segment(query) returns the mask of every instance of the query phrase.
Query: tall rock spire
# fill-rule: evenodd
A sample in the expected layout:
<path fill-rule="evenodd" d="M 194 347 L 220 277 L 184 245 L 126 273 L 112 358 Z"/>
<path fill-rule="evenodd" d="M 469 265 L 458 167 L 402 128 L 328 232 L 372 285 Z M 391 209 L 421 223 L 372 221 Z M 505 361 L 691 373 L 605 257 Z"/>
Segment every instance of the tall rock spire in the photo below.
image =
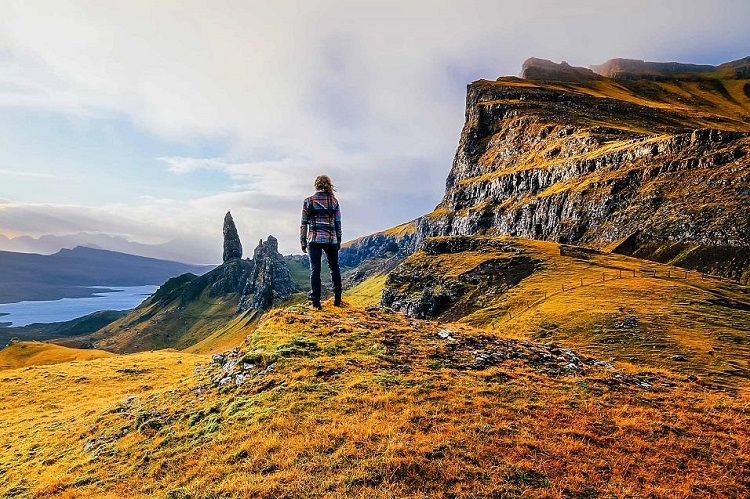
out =
<path fill-rule="evenodd" d="M 224 245 L 223 248 L 223 262 L 227 262 L 229 260 L 242 257 L 242 246 L 237 231 L 236 227 L 230 212 L 227 212 L 224 219 L 223 230 Z"/>

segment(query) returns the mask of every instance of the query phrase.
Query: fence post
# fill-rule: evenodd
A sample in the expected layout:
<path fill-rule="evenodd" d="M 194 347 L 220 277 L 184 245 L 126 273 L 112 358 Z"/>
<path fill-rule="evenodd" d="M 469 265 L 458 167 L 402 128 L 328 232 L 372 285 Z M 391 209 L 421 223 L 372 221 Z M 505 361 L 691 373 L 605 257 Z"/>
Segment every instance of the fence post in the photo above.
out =
<path fill-rule="evenodd" d="M 602 281 L 605 281 L 605 274 L 603 271 L 602 276 Z"/>
<path fill-rule="evenodd" d="M 562 286 L 562 292 L 565 292 L 565 287 L 563 283 Z"/>
<path fill-rule="evenodd" d="M 668 278 L 671 278 L 671 270 L 668 270 Z"/>
<path fill-rule="evenodd" d="M 636 277 L 636 271 L 637 270 L 633 269 L 633 277 Z"/>
<path fill-rule="evenodd" d="M 580 284 L 582 288 L 583 285 L 583 278 L 580 278 Z"/>

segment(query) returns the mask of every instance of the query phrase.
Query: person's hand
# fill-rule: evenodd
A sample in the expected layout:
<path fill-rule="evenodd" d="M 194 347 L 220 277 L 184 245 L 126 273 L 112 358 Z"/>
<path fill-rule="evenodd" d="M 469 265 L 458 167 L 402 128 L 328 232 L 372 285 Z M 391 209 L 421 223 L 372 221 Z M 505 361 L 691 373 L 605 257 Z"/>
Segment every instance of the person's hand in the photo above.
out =
<path fill-rule="evenodd" d="M 307 248 L 306 246 L 302 246 L 301 248 L 303 253 L 307 253 Z"/>

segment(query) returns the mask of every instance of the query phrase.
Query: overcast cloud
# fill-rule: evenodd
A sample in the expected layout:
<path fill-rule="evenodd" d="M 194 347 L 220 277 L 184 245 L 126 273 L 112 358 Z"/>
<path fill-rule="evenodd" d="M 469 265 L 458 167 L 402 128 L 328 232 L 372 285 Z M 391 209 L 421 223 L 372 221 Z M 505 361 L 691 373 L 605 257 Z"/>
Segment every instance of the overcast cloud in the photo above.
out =
<path fill-rule="evenodd" d="M 586 66 L 617 57 L 716 64 L 750 55 L 750 1 L 514 1 L 450 2 L 428 1 L 212 1 L 30 1 L 4 2 L 0 7 L 0 109 L 12 115 L 4 131 L 17 144 L 39 127 L 13 126 L 20 121 L 47 123 L 46 116 L 66 117 L 56 133 L 72 135 L 53 157 L 27 156 L 23 149 L 0 153 L 0 197 L 10 201 L 0 205 L 0 233 L 34 235 L 103 232 L 150 244 L 193 238 L 210 250 L 196 250 L 194 262 L 216 261 L 220 254 L 220 227 L 224 212 L 231 209 L 246 247 L 271 233 L 279 238 L 282 251 L 297 251 L 297 228 L 300 204 L 316 174 L 326 172 L 338 183 L 347 240 L 415 218 L 439 202 L 463 121 L 465 85 L 473 80 L 517 73 L 524 59 L 534 56 Z M 115 151 L 107 158 L 109 143 L 132 152 L 140 161 L 125 160 Z M 84 142 L 89 127 L 95 135 L 112 126 L 106 141 Z M 132 126 L 132 135 L 123 136 L 111 122 Z M 62 188 L 60 177 L 76 179 L 76 185 Z M 96 151 L 96 165 L 79 160 Z"/>

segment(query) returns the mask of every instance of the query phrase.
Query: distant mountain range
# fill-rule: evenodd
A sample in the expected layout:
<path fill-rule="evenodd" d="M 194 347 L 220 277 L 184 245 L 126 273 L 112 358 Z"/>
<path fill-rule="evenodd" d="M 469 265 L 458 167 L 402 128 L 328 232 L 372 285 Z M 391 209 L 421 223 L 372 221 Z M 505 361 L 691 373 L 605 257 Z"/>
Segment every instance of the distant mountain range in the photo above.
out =
<path fill-rule="evenodd" d="M 44 300 L 90 296 L 92 292 L 91 286 L 132 286 L 152 284 L 157 285 L 172 277 L 188 272 L 202 275 L 214 266 L 190 265 L 173 261 L 156 259 L 117 252 L 83 247 L 64 249 L 52 255 L 46 255 L 0 251 L 0 304 L 28 300 Z"/>
<path fill-rule="evenodd" d="M 101 233 L 79 232 L 80 233 L 59 236 L 48 234 L 36 238 L 26 235 L 11 238 L 0 234 L 0 251 L 7 251 L 27 253 L 52 254 L 64 249 L 68 249 L 80 246 L 119 252 L 146 257 L 185 262 L 195 263 L 196 255 L 206 255 L 203 263 L 220 260 L 220 254 L 213 256 L 212 247 L 208 242 L 204 245 L 186 240 L 175 240 L 160 244 L 145 244 L 131 241 L 121 236 L 115 236 Z"/>

